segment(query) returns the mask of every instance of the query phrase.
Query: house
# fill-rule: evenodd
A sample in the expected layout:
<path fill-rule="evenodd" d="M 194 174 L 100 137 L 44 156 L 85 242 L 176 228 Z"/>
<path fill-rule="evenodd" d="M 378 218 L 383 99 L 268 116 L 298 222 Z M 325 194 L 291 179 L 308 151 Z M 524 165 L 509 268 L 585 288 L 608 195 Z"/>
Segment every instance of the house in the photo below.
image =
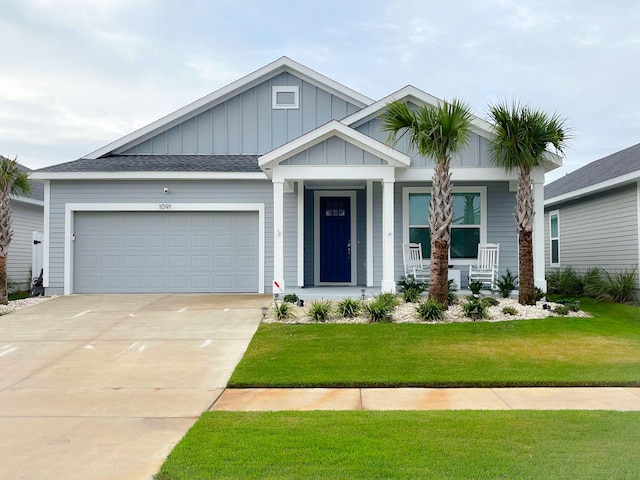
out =
<path fill-rule="evenodd" d="M 12 238 L 9 248 L 7 260 L 7 274 L 9 279 L 13 284 L 13 289 L 28 290 L 33 276 L 37 276 L 41 272 L 31 271 L 38 268 L 37 264 L 32 266 L 34 245 L 33 233 L 38 232 L 42 235 L 44 222 L 44 187 L 43 182 L 31 180 L 31 191 L 25 196 L 10 196 Z M 23 170 L 31 172 L 27 167 L 20 165 Z"/>
<path fill-rule="evenodd" d="M 637 267 L 640 263 L 640 143 L 595 161 L 545 186 L 545 268 L 562 268 L 570 266 L 581 271 L 591 267 L 600 267 L 611 273 Z"/>
<path fill-rule="evenodd" d="M 330 285 L 371 287 L 392 292 L 403 273 L 402 242 L 421 241 L 428 256 L 429 248 L 427 210 L 434 161 L 409 151 L 402 141 L 393 148 L 385 143 L 387 135 L 380 130 L 380 115 L 391 100 L 403 99 L 416 104 L 436 104 L 439 100 L 411 85 L 375 101 L 284 56 L 233 83 L 79 159 L 39 170 L 36 177 L 45 181 L 45 284 L 48 293 L 195 292 L 270 292 L 286 288 Z M 460 270 L 464 287 L 468 265 L 476 261 L 478 242 L 500 242 L 500 270 L 517 272 L 517 239 L 514 219 L 516 175 L 493 166 L 488 153 L 491 125 L 476 117 L 468 149 L 452 161 L 456 216 L 453 227 L 452 270 Z M 544 216 L 538 215 L 535 226 L 536 282 L 544 287 Z M 535 198 L 542 209 L 544 172 L 562 164 L 559 158 L 551 155 L 544 165 L 533 172 Z"/>

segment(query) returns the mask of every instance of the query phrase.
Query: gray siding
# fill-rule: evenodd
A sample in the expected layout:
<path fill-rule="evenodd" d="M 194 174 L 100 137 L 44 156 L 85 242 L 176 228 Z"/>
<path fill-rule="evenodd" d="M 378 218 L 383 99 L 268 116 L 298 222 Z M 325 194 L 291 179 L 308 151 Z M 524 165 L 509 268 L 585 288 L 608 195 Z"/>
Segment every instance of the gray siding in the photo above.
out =
<path fill-rule="evenodd" d="M 451 162 L 451 167 L 489 167 L 493 165 L 489 155 L 489 140 L 474 133 L 472 133 L 467 147 L 461 154 L 454 157 Z M 432 159 L 418 155 L 415 150 L 410 150 L 405 136 L 393 147 L 397 150 L 411 156 L 411 167 L 433 167 L 434 163 Z M 387 142 L 388 133 L 381 130 L 381 120 L 377 117 L 357 127 L 356 130 L 377 140 L 383 143 Z"/>
<path fill-rule="evenodd" d="M 358 107 L 304 81 L 289 73 L 282 73 L 231 98 L 161 133 L 119 153 L 128 154 L 263 154 L 296 138 L 334 119 L 339 120 L 357 111 Z M 299 109 L 272 109 L 272 90 L 272 86 L 299 86 Z"/>
<path fill-rule="evenodd" d="M 633 267 L 639 264 L 638 212 L 637 187 L 632 185 L 609 192 L 592 196 L 558 206 L 550 207 L 545 214 L 545 265 L 550 269 L 549 223 L 549 212 L 559 210 L 560 255 L 560 268 L 571 266 L 581 271 L 591 267 L 600 267 L 612 273 Z"/>
<path fill-rule="evenodd" d="M 271 291 L 271 282 L 273 278 L 273 191 L 271 181 L 189 181 L 169 180 L 160 181 L 52 181 L 51 185 L 49 267 L 50 265 L 48 294 L 62 294 L 64 285 L 64 219 L 66 203 L 211 203 L 265 203 L 265 291 Z M 168 187 L 171 193 L 168 195 L 163 193 L 163 187 Z"/>
<path fill-rule="evenodd" d="M 332 137 L 290 158 L 279 163 L 282 165 L 387 165 L 381 159 L 337 137 Z"/>
<path fill-rule="evenodd" d="M 518 270 L 516 225 L 513 215 L 515 211 L 515 192 L 509 192 L 508 182 L 472 183 L 454 182 L 455 187 L 468 187 L 487 186 L 487 242 L 500 243 L 499 275 L 505 274 L 507 269 L 517 275 Z M 395 256 L 395 274 L 396 280 L 403 276 L 404 270 L 402 249 L 403 237 L 403 188 L 421 186 L 430 187 L 430 183 L 421 184 L 413 183 L 399 183 L 395 185 L 394 200 L 394 207 L 396 223 L 394 228 L 395 242 L 394 248 Z M 464 264 L 453 267 L 461 271 L 461 288 L 468 288 L 468 264 Z M 381 281 L 381 259 L 376 258 L 376 272 L 380 271 L 380 277 L 376 276 L 376 285 Z M 379 241 L 381 250 L 381 238 Z"/>
<path fill-rule="evenodd" d="M 295 193 L 284 193 L 284 235 L 283 239 L 284 245 L 284 274 L 285 288 L 289 286 L 297 286 L 297 253 L 298 249 L 297 240 L 298 235 L 297 220 L 297 184 Z M 271 217 L 268 221 L 272 221 Z"/>
<path fill-rule="evenodd" d="M 33 243 L 32 236 L 33 231 L 43 232 L 43 207 L 16 201 L 11 201 L 11 218 L 13 234 L 8 253 L 7 264 L 7 273 L 10 280 L 19 284 L 21 288 L 29 288 L 32 276 L 37 276 L 40 272 L 31 272 L 32 250 Z"/>
<path fill-rule="evenodd" d="M 314 190 L 309 189 L 305 189 L 304 196 L 304 286 L 314 286 L 315 250 L 315 237 L 314 233 L 315 229 Z"/>

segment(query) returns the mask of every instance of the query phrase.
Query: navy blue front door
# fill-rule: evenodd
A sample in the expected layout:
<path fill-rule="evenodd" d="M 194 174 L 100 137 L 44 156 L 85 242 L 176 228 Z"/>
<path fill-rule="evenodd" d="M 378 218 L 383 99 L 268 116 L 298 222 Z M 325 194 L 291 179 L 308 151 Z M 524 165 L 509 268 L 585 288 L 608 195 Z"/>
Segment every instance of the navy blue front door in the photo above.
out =
<path fill-rule="evenodd" d="M 341 283 L 346 282 L 351 282 L 351 224 L 350 197 L 320 197 L 320 281 Z"/>

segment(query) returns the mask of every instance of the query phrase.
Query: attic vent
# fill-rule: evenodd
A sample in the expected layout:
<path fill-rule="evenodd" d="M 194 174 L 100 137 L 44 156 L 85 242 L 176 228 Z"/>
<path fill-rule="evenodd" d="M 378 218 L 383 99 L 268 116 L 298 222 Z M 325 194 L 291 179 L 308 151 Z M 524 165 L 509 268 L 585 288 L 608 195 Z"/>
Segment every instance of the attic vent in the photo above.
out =
<path fill-rule="evenodd" d="M 272 109 L 299 109 L 299 86 L 272 86 Z"/>

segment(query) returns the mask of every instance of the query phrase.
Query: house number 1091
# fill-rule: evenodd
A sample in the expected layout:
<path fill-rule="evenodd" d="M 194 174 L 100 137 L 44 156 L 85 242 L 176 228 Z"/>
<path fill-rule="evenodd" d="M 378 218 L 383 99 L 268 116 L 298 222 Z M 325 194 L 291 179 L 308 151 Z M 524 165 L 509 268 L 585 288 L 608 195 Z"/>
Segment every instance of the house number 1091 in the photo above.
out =
<path fill-rule="evenodd" d="M 159 205 L 159 209 L 162 210 L 170 210 L 171 208 L 171 204 L 169 203 L 160 203 Z"/>

